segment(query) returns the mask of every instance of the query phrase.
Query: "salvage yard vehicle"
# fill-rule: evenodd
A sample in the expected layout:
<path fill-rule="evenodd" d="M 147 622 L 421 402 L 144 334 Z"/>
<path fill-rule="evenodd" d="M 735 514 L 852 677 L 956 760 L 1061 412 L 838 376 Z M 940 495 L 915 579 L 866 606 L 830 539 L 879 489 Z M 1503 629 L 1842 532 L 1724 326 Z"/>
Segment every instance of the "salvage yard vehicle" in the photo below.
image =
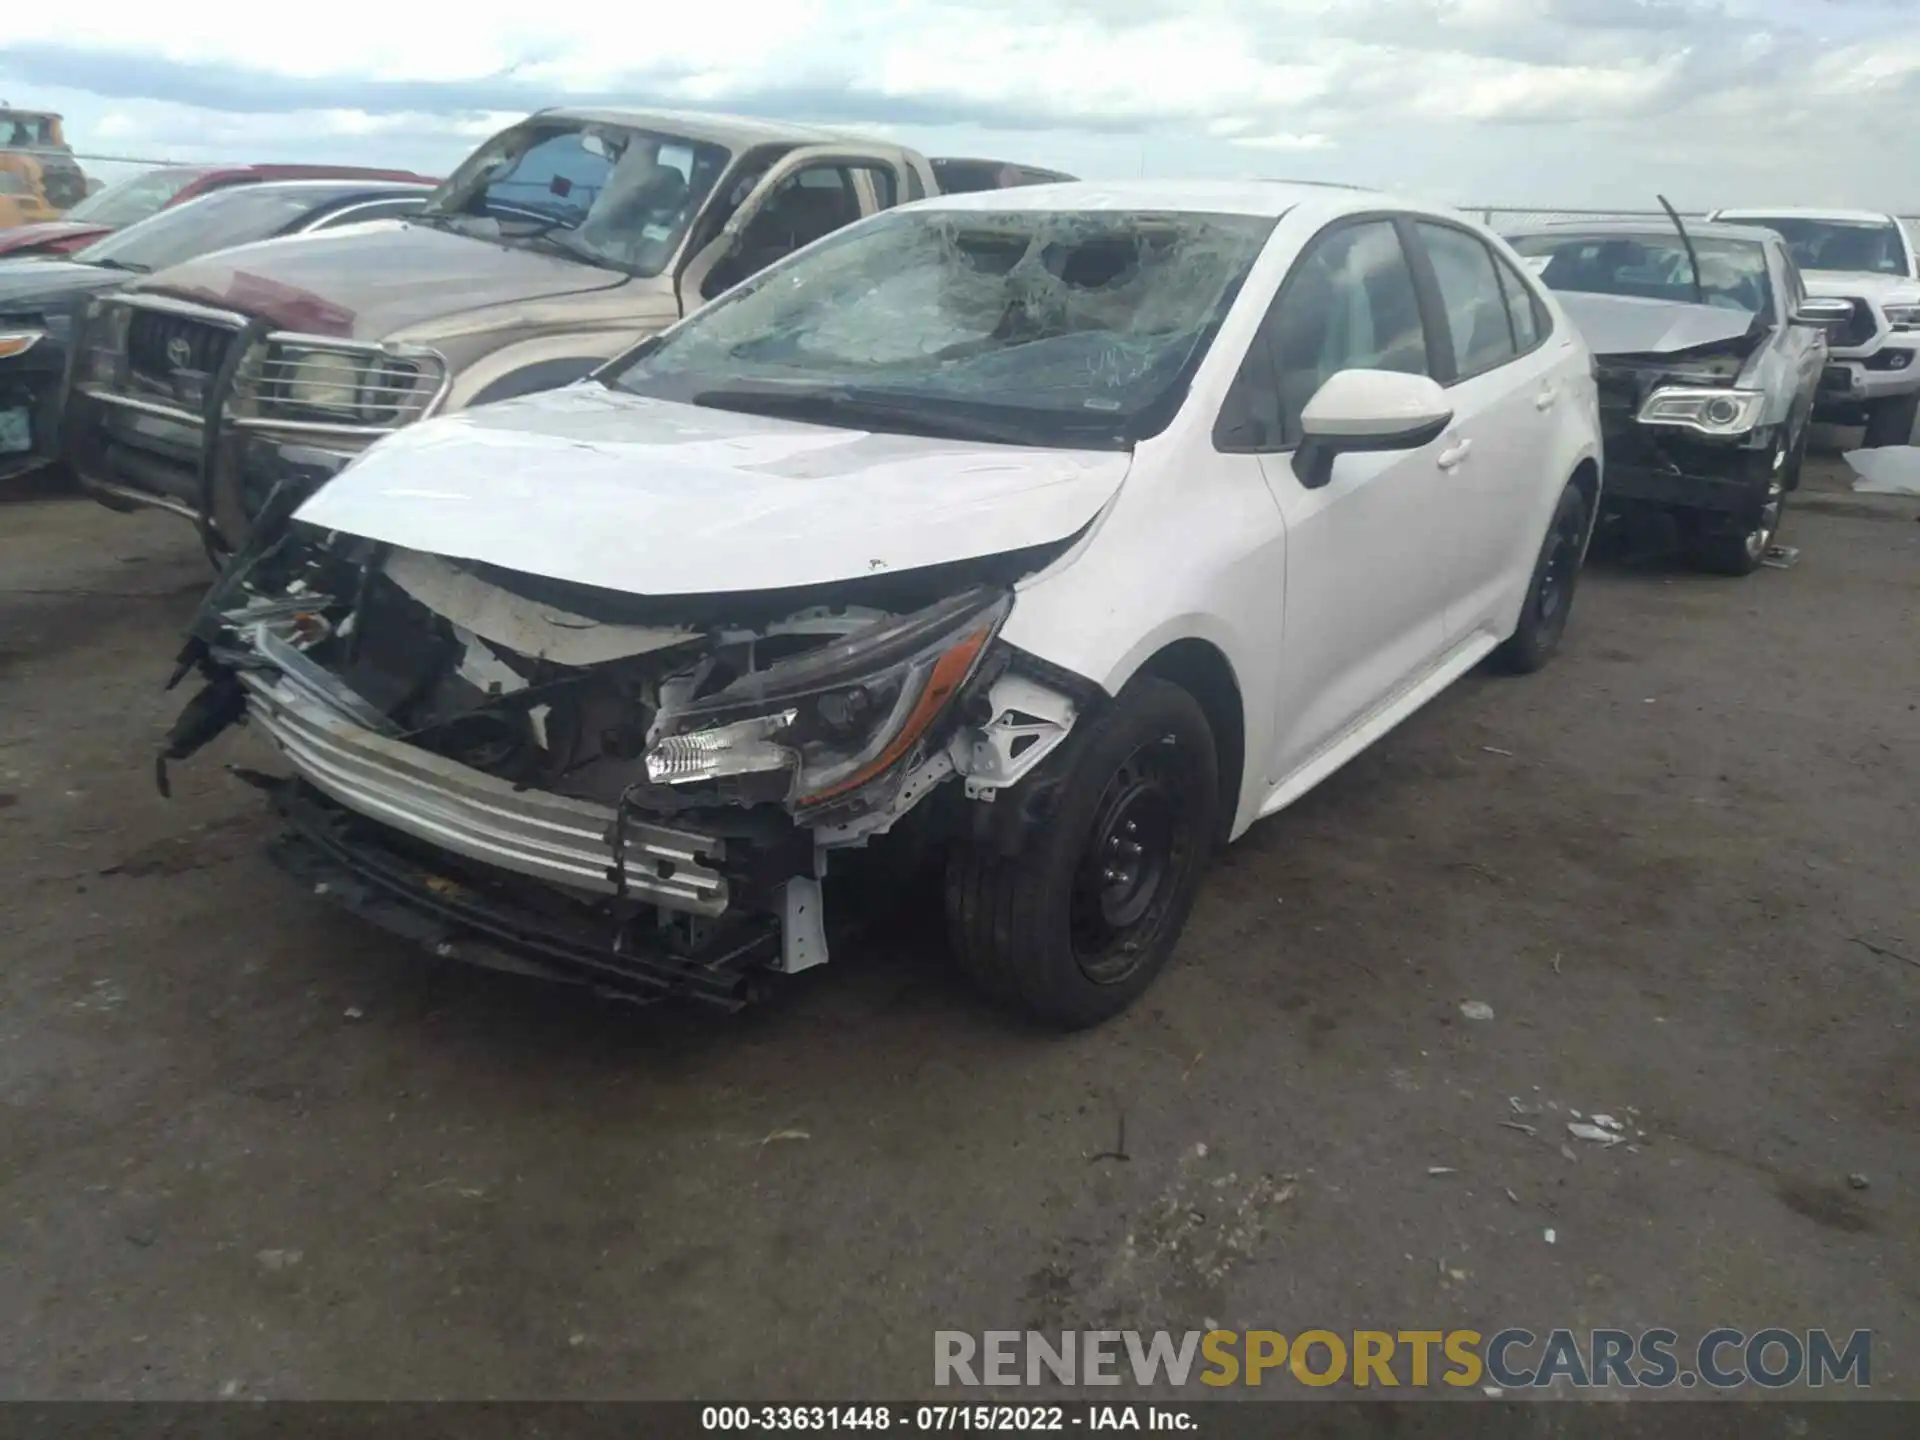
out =
<path fill-rule="evenodd" d="M 423 204 L 431 186 L 387 181 L 313 181 L 263 183 L 217 192 L 127 227 L 64 259 L 19 258 L 0 261 L 0 480 L 44 466 L 59 458 L 62 407 L 69 348 L 80 315 L 90 302 L 143 274 L 231 245 L 327 230 L 413 213 Z M 175 403 L 195 404 L 193 391 L 175 393 Z M 134 414 L 126 422 L 137 427 L 143 417 Z"/>
<path fill-rule="evenodd" d="M 1093 1024 L 1125 1008 L 1169 961 L 1214 846 L 1294 801 L 1488 656 L 1521 673 L 1543 666 L 1561 641 L 1600 494 L 1600 444 L 1590 356 L 1557 304 L 1501 242 L 1453 213 L 1362 191 L 1261 182 L 1042 186 L 935 199 L 867 219 L 788 258 L 577 384 L 409 427 L 375 445 L 303 503 L 284 485 L 196 617 L 175 677 L 204 676 L 160 756 L 160 773 L 244 718 L 280 750 L 291 776 L 253 775 L 288 821 L 277 859 L 316 893 L 446 954 L 585 982 L 641 998 L 677 993 L 738 1006 L 769 972 L 799 972 L 827 959 L 821 880 L 835 854 L 874 843 L 945 852 L 947 924 L 960 961 L 990 993 L 1060 1026 Z"/>
<path fill-rule="evenodd" d="M 435 187 L 440 180 L 406 171 L 320 164 L 263 164 L 255 165 L 212 165 L 155 167 L 89 195 L 58 219 L 0 229 L 0 257 L 71 254 L 112 232 L 145 219 L 164 209 L 231 187 L 283 180 L 393 180 Z"/>
<path fill-rule="evenodd" d="M 544 110 L 489 140 L 460 166 L 414 224 L 218 256 L 134 283 L 89 322 L 75 379 L 72 467 L 95 498 L 114 508 L 154 505 L 195 520 L 216 555 L 243 541 L 262 499 L 285 478 L 316 487 L 374 439 L 429 416 L 557 386 L 574 380 L 785 255 L 865 215 L 938 192 L 932 163 L 914 151 L 856 136 L 756 120 L 646 112 Z M 180 404 L 180 384 L 207 389 L 207 403 Z M 177 347 L 183 374 L 166 362 Z"/>
<path fill-rule="evenodd" d="M 1851 315 L 1830 334 L 1830 352 L 1817 399 L 1814 418 L 1826 423 L 1864 426 L 1866 448 L 1912 444 L 1920 408 L 1920 262 L 1911 237 L 1896 216 L 1872 212 L 1810 209 L 1718 210 L 1709 217 L 1714 222 L 1771 229 L 1783 236 L 1811 295 L 1846 300 Z"/>
<path fill-rule="evenodd" d="M 0 175 L 12 174 L 26 189 L 15 192 L 0 190 L 0 226 L 57 217 L 87 196 L 87 179 L 65 139 L 61 116 L 55 112 L 17 109 L 0 101 Z M 31 196 L 31 204 L 11 205 L 7 204 L 7 194 Z"/>
<path fill-rule="evenodd" d="M 1552 225 L 1506 237 L 1554 292 L 1595 356 L 1605 446 L 1608 507 L 1616 510 L 1655 509 L 1674 515 L 1689 553 L 1704 569 L 1746 576 L 1760 565 L 1779 530 L 1787 493 L 1798 486 L 1827 349 L 1826 327 L 1846 322 L 1852 310 L 1843 300 L 1809 299 L 1781 237 L 1757 229 L 1694 224 L 1671 229 L 1645 219 Z"/>

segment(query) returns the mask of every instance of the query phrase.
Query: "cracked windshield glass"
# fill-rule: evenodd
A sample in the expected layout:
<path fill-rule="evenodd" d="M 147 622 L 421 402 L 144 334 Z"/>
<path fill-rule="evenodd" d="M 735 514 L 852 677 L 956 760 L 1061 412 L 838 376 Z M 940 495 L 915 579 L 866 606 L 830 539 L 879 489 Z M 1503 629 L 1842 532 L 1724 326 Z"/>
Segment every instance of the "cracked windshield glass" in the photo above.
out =
<path fill-rule="evenodd" d="M 422 215 L 425 221 L 504 243 L 543 246 L 587 262 L 607 265 L 644 278 L 660 275 L 672 261 L 687 230 L 730 157 L 721 146 L 618 125 L 545 122 L 514 127 L 465 162 Z"/>
<path fill-rule="evenodd" d="M 632 392 L 731 408 L 782 411 L 804 401 L 846 412 L 857 406 L 880 429 L 995 421 L 1003 438 L 1018 443 L 1123 444 L 1163 427 L 1274 223 L 1255 216 L 1091 211 L 897 213 L 837 236 L 742 288 L 645 352 L 614 381 Z M 890 418 L 872 414 L 882 401 L 896 408 Z"/>

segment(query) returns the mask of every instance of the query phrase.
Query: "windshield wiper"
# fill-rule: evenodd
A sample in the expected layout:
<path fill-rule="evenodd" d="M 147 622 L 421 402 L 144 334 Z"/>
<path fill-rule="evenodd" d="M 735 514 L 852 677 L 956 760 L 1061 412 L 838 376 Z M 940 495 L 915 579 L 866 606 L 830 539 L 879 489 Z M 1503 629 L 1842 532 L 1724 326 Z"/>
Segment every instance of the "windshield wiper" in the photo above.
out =
<path fill-rule="evenodd" d="M 720 388 L 700 391 L 690 397 L 694 405 L 860 428 L 874 428 L 931 437 L 1033 447 L 1049 443 L 1032 424 L 1007 423 L 942 407 L 938 403 L 867 394 L 843 388 L 778 389 Z M 1055 418 L 1072 427 L 1074 417 L 1062 415 Z"/>

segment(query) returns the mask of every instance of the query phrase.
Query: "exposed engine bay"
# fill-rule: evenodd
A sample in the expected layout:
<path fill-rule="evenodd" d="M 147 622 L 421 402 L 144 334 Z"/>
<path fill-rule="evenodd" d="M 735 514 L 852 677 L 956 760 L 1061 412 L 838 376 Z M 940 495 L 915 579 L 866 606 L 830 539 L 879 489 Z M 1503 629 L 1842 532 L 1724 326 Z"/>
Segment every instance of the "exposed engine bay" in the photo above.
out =
<path fill-rule="evenodd" d="M 904 825 L 955 824 L 955 812 L 1018 783 L 1067 737 L 1088 690 L 995 640 L 1018 578 L 1052 556 L 1031 551 L 794 591 L 650 598 L 553 581 L 264 518 L 256 539 L 204 601 L 173 679 L 198 670 L 207 682 L 177 722 L 159 762 L 159 775 L 237 722 L 261 731 L 293 768 L 286 779 L 239 772 L 269 792 L 290 825 L 275 858 L 318 891 L 447 955 L 589 982 L 639 999 L 677 993 L 739 1004 L 754 970 L 801 970 L 827 959 L 820 884 L 829 856 Z"/>

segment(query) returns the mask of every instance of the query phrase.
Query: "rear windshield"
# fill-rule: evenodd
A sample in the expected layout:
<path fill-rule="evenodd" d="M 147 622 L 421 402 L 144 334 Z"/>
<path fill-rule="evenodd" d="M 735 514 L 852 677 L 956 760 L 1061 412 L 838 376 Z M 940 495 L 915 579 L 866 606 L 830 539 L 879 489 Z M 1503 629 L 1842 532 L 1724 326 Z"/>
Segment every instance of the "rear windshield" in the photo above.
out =
<path fill-rule="evenodd" d="M 1693 260 L 1679 235 L 1672 233 L 1638 236 L 1575 234 L 1521 236 L 1510 242 L 1543 282 L 1554 290 L 1699 303 L 1770 317 L 1772 290 L 1762 243 L 1701 238 L 1692 240 L 1699 262 L 1699 293 L 1695 290 Z"/>
<path fill-rule="evenodd" d="M 639 353 L 613 383 L 642 394 L 752 409 L 758 392 L 772 409 L 780 401 L 813 396 L 826 411 L 843 400 L 850 425 L 884 405 L 894 407 L 898 429 L 991 421 L 1010 443 L 1122 446 L 1165 427 L 1273 227 L 1272 218 L 1188 213 L 934 210 L 890 213 L 834 234 L 749 281 Z"/>
<path fill-rule="evenodd" d="M 1904 276 L 1910 273 L 1901 231 L 1890 221 L 1850 222 L 1799 217 L 1769 217 L 1743 216 L 1720 222 L 1775 230 L 1783 237 L 1800 270 L 1859 272 Z"/>

